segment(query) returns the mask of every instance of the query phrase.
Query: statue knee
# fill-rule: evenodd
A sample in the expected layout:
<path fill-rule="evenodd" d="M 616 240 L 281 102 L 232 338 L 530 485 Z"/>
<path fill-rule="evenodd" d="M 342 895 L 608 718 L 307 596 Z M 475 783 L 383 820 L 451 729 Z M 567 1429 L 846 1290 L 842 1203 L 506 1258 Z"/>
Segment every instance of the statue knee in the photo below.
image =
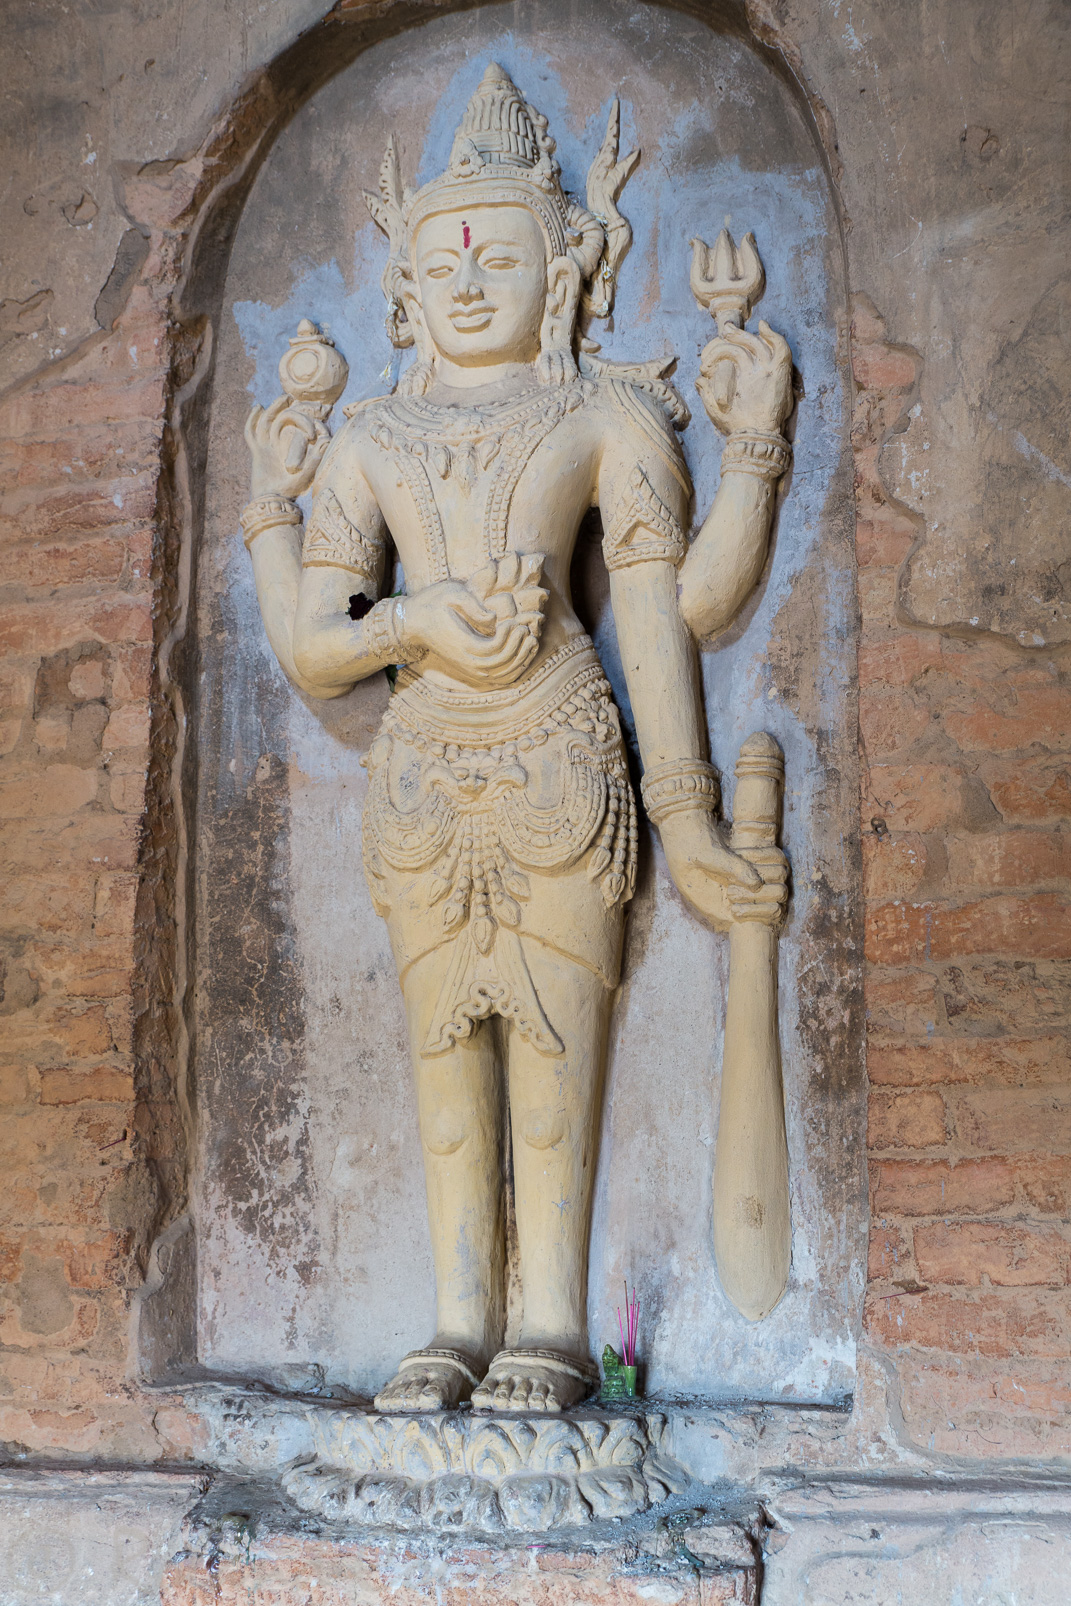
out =
<path fill-rule="evenodd" d="M 526 1145 L 540 1151 L 555 1147 L 566 1135 L 567 1125 L 564 1112 L 559 1109 L 549 1108 L 541 1108 L 526 1113 L 521 1123 L 521 1135 Z"/>
<path fill-rule="evenodd" d="M 464 1145 L 470 1134 L 470 1124 L 463 1111 L 453 1106 L 447 1105 L 423 1116 L 421 1126 L 424 1147 L 432 1154 L 445 1157 L 455 1153 Z"/>

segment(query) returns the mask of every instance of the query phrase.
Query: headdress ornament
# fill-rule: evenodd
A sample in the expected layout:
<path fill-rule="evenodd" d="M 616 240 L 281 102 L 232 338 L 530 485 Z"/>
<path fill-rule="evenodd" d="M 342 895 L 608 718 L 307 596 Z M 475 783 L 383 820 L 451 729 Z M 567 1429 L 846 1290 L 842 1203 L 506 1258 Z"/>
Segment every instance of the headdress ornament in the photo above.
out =
<path fill-rule="evenodd" d="M 615 202 L 640 156 L 637 150 L 618 163 L 619 105 L 613 102 L 605 139 L 587 178 L 587 207 L 563 191 L 546 118 L 528 103 L 500 65 L 490 63 L 456 131 L 447 171 L 414 193 L 402 186 L 396 143 L 392 136 L 380 171 L 379 195 L 364 194 L 372 216 L 388 236 L 390 252 L 382 283 L 389 302 L 387 326 L 393 343 L 403 347 L 413 344 L 414 332 L 405 310 L 405 296 L 412 283 L 409 248 L 421 223 L 434 214 L 485 204 L 518 204 L 532 212 L 542 226 L 550 257 L 569 256 L 578 266 L 584 286 L 580 313 L 607 318 L 612 310 L 615 274 L 631 243 L 631 229 Z"/>

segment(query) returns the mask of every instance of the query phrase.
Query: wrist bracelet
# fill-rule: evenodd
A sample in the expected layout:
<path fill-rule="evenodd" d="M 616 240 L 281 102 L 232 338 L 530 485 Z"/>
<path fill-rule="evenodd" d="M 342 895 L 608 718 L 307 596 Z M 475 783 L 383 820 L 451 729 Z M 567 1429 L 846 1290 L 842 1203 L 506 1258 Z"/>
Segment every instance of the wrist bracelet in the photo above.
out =
<path fill-rule="evenodd" d="M 712 765 L 699 759 L 683 759 L 656 766 L 645 771 L 641 784 L 641 796 L 649 819 L 658 826 L 669 815 L 686 810 L 714 811 L 718 806 L 721 797 L 718 773 Z"/>
<path fill-rule="evenodd" d="M 273 527 L 301 525 L 302 515 L 295 501 L 282 495 L 266 495 L 253 499 L 242 512 L 240 522 L 246 548 L 250 548 L 256 537 L 266 529 Z"/>
<path fill-rule="evenodd" d="M 756 431 L 739 431 L 729 436 L 723 451 L 721 462 L 721 473 L 736 470 L 774 481 L 782 476 L 791 462 L 791 447 L 781 434 Z"/>
<path fill-rule="evenodd" d="M 404 662 L 404 658 L 397 617 L 398 598 L 390 597 L 380 600 L 365 616 L 363 624 L 373 654 L 385 664 L 393 664 Z"/>

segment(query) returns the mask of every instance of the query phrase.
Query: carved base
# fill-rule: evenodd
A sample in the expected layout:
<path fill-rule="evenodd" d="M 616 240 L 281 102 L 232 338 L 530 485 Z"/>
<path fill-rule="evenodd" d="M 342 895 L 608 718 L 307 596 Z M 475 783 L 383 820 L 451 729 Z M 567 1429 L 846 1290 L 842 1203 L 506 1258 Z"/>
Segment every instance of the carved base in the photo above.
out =
<path fill-rule="evenodd" d="M 195 1405 L 210 1434 L 208 1458 L 224 1471 L 277 1478 L 290 1501 L 301 1510 L 345 1525 L 388 1529 L 525 1533 L 577 1527 L 642 1513 L 688 1487 L 688 1474 L 659 1450 L 665 1422 L 658 1414 L 612 1415 L 601 1412 L 539 1417 L 493 1417 L 462 1411 L 415 1415 L 386 1415 L 351 1406 L 212 1391 Z"/>

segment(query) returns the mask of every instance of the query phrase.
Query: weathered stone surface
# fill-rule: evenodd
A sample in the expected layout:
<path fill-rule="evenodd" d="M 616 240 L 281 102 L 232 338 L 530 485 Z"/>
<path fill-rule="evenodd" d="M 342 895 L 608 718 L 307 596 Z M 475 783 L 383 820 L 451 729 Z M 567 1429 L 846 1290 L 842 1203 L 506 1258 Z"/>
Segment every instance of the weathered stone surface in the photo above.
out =
<path fill-rule="evenodd" d="M 688 1486 L 688 1473 L 660 1450 L 666 1422 L 656 1413 L 617 1417 L 601 1412 L 574 1412 L 567 1416 L 498 1417 L 462 1412 L 401 1415 L 370 1413 L 358 1406 L 283 1400 L 211 1390 L 198 1392 L 190 1401 L 207 1426 L 201 1454 L 213 1465 L 238 1476 L 280 1477 L 285 1494 L 298 1508 L 345 1525 L 413 1531 L 540 1532 L 619 1520 L 653 1508 Z"/>
<path fill-rule="evenodd" d="M 154 1474 L 144 1469 L 137 1473 L 0 1471 L 0 1601 L 5 1606 L 25 1606 L 44 1601 L 81 1606 L 157 1606 L 165 1568 L 180 1544 L 183 1516 L 203 1490 L 203 1480 L 195 1475 Z"/>

